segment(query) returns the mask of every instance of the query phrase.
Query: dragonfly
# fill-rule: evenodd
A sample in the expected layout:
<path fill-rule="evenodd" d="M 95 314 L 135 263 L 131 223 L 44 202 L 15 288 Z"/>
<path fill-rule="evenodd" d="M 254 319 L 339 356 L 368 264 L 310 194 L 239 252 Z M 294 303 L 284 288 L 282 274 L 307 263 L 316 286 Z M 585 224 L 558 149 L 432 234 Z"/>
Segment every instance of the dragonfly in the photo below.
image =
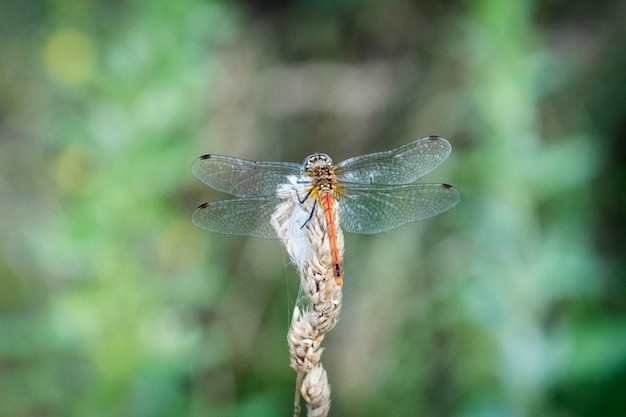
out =
<path fill-rule="evenodd" d="M 232 195 L 237 198 L 201 204 L 192 215 L 192 222 L 200 228 L 219 233 L 274 239 L 279 237 L 270 223 L 271 216 L 285 197 L 276 192 L 279 185 L 287 183 L 289 175 L 301 178 L 294 186 L 302 204 L 311 198 L 322 207 L 331 250 L 333 274 L 337 285 L 343 285 L 343 273 L 340 252 L 337 246 L 337 228 L 350 233 L 371 234 L 388 231 L 404 224 L 428 218 L 450 209 L 460 201 L 458 190 L 449 184 L 415 183 L 418 179 L 429 173 L 445 160 L 451 151 L 451 144 L 440 136 L 428 136 L 390 150 L 353 157 L 335 164 L 327 154 L 317 153 L 308 156 L 302 164 L 290 162 L 262 162 L 212 154 L 200 156 L 192 164 L 192 172 L 201 181 L 212 188 Z"/>

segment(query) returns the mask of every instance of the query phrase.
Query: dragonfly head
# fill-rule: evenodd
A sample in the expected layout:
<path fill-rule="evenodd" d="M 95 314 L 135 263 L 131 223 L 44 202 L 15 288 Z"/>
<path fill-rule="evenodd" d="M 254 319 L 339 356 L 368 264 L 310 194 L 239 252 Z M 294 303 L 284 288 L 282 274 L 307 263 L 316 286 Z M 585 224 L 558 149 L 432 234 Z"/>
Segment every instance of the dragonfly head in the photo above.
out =
<path fill-rule="evenodd" d="M 332 160 L 327 154 L 321 153 L 316 153 L 309 156 L 304 160 L 303 167 L 304 172 L 309 173 L 313 172 L 315 167 L 322 166 L 328 166 L 332 165 Z"/>

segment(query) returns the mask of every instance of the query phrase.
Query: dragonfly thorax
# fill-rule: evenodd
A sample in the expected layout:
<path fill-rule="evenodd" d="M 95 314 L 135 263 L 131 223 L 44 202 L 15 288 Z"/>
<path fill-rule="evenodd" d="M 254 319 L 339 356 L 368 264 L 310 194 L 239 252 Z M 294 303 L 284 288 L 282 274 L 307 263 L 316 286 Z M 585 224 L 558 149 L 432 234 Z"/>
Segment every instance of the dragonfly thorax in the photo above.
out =
<path fill-rule="evenodd" d="M 316 153 L 307 157 L 304 161 L 303 165 L 303 169 L 305 173 L 311 173 L 315 171 L 317 167 L 328 166 L 332 166 L 332 160 L 327 154 L 321 153 Z"/>
<path fill-rule="evenodd" d="M 334 172 L 334 169 L 331 158 L 327 155 L 322 153 L 316 153 L 306 158 L 303 165 L 303 175 L 311 178 L 311 182 L 314 188 L 318 191 L 334 190 L 337 182 Z"/>

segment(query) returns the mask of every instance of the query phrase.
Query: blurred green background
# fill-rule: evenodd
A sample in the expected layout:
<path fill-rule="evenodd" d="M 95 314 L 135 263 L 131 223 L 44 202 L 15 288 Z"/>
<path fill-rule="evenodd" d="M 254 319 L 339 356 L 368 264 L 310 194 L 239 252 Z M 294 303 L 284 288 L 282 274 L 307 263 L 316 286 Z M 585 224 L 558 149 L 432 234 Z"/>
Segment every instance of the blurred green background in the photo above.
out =
<path fill-rule="evenodd" d="M 616 1 L 501 1 L 315 0 L 201 1 L 3 0 L 0 15 L 0 416 L 275 416 L 291 414 L 295 373 L 289 367 L 286 334 L 298 287 L 298 277 L 279 242 L 219 235 L 194 228 L 189 218 L 197 204 L 226 197 L 202 185 L 189 172 L 195 157 L 210 152 L 251 159 L 299 161 L 314 151 L 328 152 L 336 162 L 359 154 L 387 149 L 433 133 L 450 139 L 454 150 L 446 162 L 423 181 L 452 183 L 461 191 L 461 204 L 438 217 L 375 236 L 346 235 L 344 306 L 339 325 L 326 337 L 323 361 L 333 388 L 331 416 L 626 416 L 626 265 L 624 259 L 626 172 L 626 48 L 625 3 Z"/>

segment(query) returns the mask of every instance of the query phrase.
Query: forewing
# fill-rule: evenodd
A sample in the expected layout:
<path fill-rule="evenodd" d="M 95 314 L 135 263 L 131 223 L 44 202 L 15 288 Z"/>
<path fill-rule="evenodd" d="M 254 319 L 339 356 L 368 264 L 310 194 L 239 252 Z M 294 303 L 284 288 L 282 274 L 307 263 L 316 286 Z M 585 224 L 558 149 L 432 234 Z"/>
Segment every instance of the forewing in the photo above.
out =
<path fill-rule="evenodd" d="M 196 226 L 210 231 L 234 235 L 243 235 L 271 239 L 277 238 L 276 233 L 270 223 L 271 215 L 282 200 L 277 197 L 272 196 L 266 197 L 244 198 L 218 201 L 203 204 L 196 209 L 192 216 L 192 221 Z"/>
<path fill-rule="evenodd" d="M 197 178 L 214 189 L 228 193 L 238 197 L 259 197 L 273 195 L 278 185 L 286 182 L 286 175 L 299 175 L 301 168 L 300 164 L 285 162 L 259 162 L 225 156 L 209 154 L 202 156 L 195 160 L 192 166 L 192 172 Z"/>
<path fill-rule="evenodd" d="M 435 169 L 451 152 L 451 147 L 448 141 L 438 136 L 429 136 L 387 151 L 358 156 L 348 159 L 337 164 L 335 172 L 338 179 L 347 182 L 367 184 L 410 184 Z"/>
<path fill-rule="evenodd" d="M 459 202 L 460 196 L 456 189 L 446 184 L 408 184 L 387 186 L 350 184 L 346 186 L 339 198 L 339 225 L 346 232 L 368 234 L 382 232 L 396 228 L 406 223 L 424 219 L 448 210 Z"/>

